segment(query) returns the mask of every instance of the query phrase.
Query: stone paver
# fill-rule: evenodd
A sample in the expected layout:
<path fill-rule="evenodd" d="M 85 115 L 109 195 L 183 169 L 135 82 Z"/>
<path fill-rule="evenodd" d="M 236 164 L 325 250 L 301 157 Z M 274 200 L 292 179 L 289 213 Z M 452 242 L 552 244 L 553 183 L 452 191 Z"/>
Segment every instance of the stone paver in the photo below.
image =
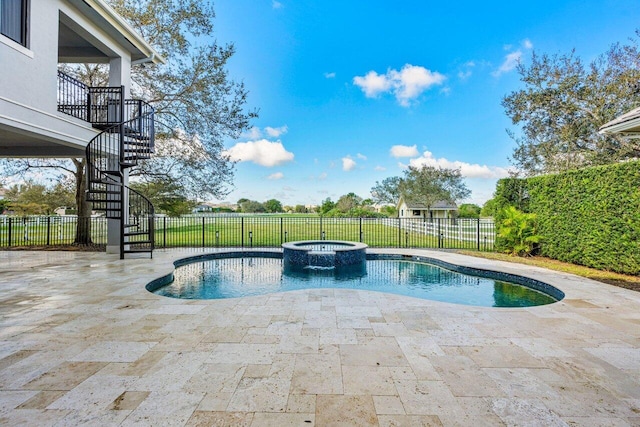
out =
<path fill-rule="evenodd" d="M 345 289 L 316 289 L 224 300 L 180 300 L 157 296 L 144 290 L 147 283 L 172 271 L 172 261 L 202 252 L 197 250 L 156 251 L 153 261 L 145 258 L 123 260 L 103 253 L 0 251 L 0 425 L 52 426 L 71 425 L 171 425 L 295 426 L 308 425 L 417 426 L 640 425 L 640 293 L 545 269 L 480 259 L 450 253 L 421 250 L 376 250 L 380 252 L 413 253 L 453 263 L 532 277 L 558 287 L 567 295 L 563 301 L 547 306 L 524 308 L 491 308 L 456 305 L 380 293 Z"/>

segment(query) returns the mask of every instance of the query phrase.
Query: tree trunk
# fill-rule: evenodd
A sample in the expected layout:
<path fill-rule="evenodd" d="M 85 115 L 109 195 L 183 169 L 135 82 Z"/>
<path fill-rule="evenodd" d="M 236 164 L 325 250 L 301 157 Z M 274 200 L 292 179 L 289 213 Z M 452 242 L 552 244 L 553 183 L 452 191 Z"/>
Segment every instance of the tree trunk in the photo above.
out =
<path fill-rule="evenodd" d="M 92 243 L 91 238 L 91 210 L 90 203 L 86 200 L 87 178 L 85 173 L 86 161 L 85 159 L 71 159 L 76 167 L 75 175 L 76 185 L 76 200 L 77 216 L 76 236 L 74 244 L 84 245 L 88 245 Z"/>

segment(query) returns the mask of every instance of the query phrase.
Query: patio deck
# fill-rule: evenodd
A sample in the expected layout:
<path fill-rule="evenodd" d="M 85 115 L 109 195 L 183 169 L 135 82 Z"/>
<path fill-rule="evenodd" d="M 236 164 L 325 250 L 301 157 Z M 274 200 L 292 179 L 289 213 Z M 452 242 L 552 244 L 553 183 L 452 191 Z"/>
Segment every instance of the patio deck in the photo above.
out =
<path fill-rule="evenodd" d="M 172 270 L 171 260 L 196 254 L 197 250 L 156 251 L 153 259 L 121 259 L 101 253 L 63 252 L 0 252 L 0 425 L 198 425 L 299 426 L 306 425 L 419 426 L 543 425 L 640 426 L 640 293 L 545 269 L 424 250 L 393 250 L 389 252 L 419 254 L 459 264 L 530 276 L 556 286 L 566 294 L 564 301 L 546 306 L 527 308 L 489 308 L 462 306 L 365 291 L 347 290 L 309 290 L 225 300 L 175 300 L 148 293 L 144 284 Z"/>

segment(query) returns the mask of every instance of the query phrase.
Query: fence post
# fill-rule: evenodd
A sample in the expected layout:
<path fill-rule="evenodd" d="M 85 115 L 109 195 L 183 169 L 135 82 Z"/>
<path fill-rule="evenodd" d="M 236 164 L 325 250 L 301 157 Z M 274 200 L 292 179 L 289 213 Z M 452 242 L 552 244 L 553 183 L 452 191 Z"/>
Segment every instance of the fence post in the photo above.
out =
<path fill-rule="evenodd" d="M 241 217 L 241 247 L 244 248 L 244 217 Z"/>
<path fill-rule="evenodd" d="M 320 227 L 320 231 L 319 235 L 321 240 L 324 240 L 323 231 L 323 218 L 324 217 L 320 216 L 320 222 L 319 220 Z"/>
<path fill-rule="evenodd" d="M 51 217 L 49 216 L 47 216 L 47 240 L 46 245 L 49 246 L 50 244 L 50 227 Z"/>
<path fill-rule="evenodd" d="M 361 244 L 363 240 L 362 223 L 362 217 L 360 217 L 359 220 L 359 241 Z"/>
<path fill-rule="evenodd" d="M 167 216 L 163 217 L 163 248 L 167 249 L 166 248 L 166 239 L 167 235 L 166 226 L 166 217 Z"/>
<path fill-rule="evenodd" d="M 401 220 L 399 216 L 398 216 L 397 220 L 398 224 L 397 226 L 398 230 L 398 248 L 402 247 L 401 246 Z"/>
<path fill-rule="evenodd" d="M 480 218 L 477 218 L 477 250 L 480 251 Z"/>
<path fill-rule="evenodd" d="M 283 242 L 283 217 L 280 217 L 280 244 L 284 243 Z"/>
<path fill-rule="evenodd" d="M 438 248 L 442 248 L 442 242 L 441 225 L 440 218 L 437 218 L 438 230 Z"/>
<path fill-rule="evenodd" d="M 8 247 L 12 246 L 11 245 L 12 235 L 12 219 L 13 218 L 9 217 L 8 228 Z"/>
<path fill-rule="evenodd" d="M 205 218 L 206 217 L 202 216 L 202 246 L 204 249 L 205 245 Z"/>

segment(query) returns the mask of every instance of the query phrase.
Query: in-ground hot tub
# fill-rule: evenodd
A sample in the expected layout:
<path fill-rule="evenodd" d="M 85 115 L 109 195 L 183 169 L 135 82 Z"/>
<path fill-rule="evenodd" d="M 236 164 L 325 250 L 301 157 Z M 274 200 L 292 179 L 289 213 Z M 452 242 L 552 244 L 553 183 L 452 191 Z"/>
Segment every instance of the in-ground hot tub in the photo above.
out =
<path fill-rule="evenodd" d="M 290 242 L 282 244 L 283 250 L 283 261 L 284 267 L 303 268 L 332 268 L 363 265 L 366 264 L 366 251 L 367 245 L 362 243 L 342 241 L 318 240 L 320 241 L 304 241 Z"/>

